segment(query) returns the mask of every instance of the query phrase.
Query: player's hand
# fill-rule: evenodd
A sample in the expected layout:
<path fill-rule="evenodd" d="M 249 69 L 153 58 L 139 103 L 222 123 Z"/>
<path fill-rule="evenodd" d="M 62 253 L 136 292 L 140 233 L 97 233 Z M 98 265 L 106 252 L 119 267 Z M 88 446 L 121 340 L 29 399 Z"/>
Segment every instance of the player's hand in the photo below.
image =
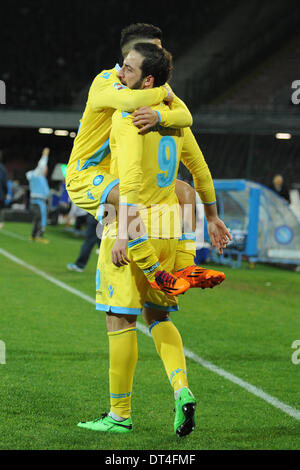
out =
<path fill-rule="evenodd" d="M 123 239 L 117 238 L 114 244 L 112 251 L 112 261 L 115 266 L 120 267 L 128 264 L 130 261 L 127 254 L 128 240 L 129 239 Z"/>
<path fill-rule="evenodd" d="M 48 156 L 49 156 L 50 150 L 50 149 L 46 147 L 46 148 L 43 149 L 42 155 L 45 156 L 43 155 Z"/>
<path fill-rule="evenodd" d="M 140 134 L 144 135 L 146 133 L 153 127 L 158 123 L 159 119 L 157 112 L 152 109 L 148 107 L 141 107 L 131 115 L 135 116 L 134 117 L 133 121 L 132 121 L 135 126 L 140 128 L 139 133 Z"/>
<path fill-rule="evenodd" d="M 223 254 L 223 250 L 232 239 L 232 237 L 223 221 L 218 217 L 216 217 L 207 221 L 208 232 L 213 246 L 217 248 L 219 254 Z"/>
<path fill-rule="evenodd" d="M 174 94 L 172 90 L 168 85 L 166 85 L 162 86 L 167 90 L 168 94 L 166 98 L 163 99 L 169 103 L 171 103 L 172 102 L 174 98 Z"/>

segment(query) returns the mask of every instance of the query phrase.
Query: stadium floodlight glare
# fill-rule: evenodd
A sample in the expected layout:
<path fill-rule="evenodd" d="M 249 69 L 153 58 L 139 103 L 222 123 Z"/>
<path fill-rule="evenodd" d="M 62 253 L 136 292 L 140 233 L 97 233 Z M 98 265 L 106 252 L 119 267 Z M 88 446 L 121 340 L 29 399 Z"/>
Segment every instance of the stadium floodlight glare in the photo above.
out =
<path fill-rule="evenodd" d="M 72 138 L 75 138 L 76 136 L 76 132 L 70 132 L 69 136 Z"/>
<path fill-rule="evenodd" d="M 51 128 L 39 128 L 39 133 L 42 134 L 51 134 L 53 133 L 53 129 Z"/>
<path fill-rule="evenodd" d="M 292 135 L 289 133 L 276 133 L 275 135 L 276 139 L 284 139 L 286 140 L 291 139 Z"/>
<path fill-rule="evenodd" d="M 54 133 L 56 136 L 67 136 L 69 135 L 69 131 L 65 130 L 55 130 Z"/>

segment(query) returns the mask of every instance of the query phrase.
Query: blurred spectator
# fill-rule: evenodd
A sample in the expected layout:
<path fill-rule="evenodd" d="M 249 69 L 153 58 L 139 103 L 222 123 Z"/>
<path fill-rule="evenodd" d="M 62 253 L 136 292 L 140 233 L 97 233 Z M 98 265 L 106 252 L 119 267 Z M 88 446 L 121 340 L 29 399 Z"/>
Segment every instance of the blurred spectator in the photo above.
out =
<path fill-rule="evenodd" d="M 87 213 L 81 209 L 79 210 L 83 212 L 81 212 L 77 211 L 74 228 L 76 232 L 81 232 L 82 226 L 83 228 L 86 224 L 87 226 Z"/>
<path fill-rule="evenodd" d="M 7 181 L 7 193 L 5 202 L 5 206 L 8 207 L 11 205 L 12 201 L 12 197 L 13 191 L 12 193 L 13 181 L 9 179 Z"/>
<path fill-rule="evenodd" d="M 3 226 L 3 209 L 5 208 L 5 204 L 7 192 L 8 191 L 7 184 L 7 173 L 5 168 L 3 164 L 2 163 L 2 152 L 0 149 L 0 230 Z"/>
<path fill-rule="evenodd" d="M 87 228 L 84 241 L 81 247 L 79 255 L 75 263 L 70 263 L 66 266 L 70 271 L 83 272 L 86 265 L 89 259 L 92 250 L 95 244 L 100 245 L 100 241 L 101 233 L 96 233 L 97 224 L 98 224 L 97 220 L 89 213 L 87 216 Z M 102 227 L 100 223 L 98 227 Z"/>
<path fill-rule="evenodd" d="M 43 237 L 47 222 L 47 201 L 50 191 L 47 179 L 48 165 L 48 160 L 50 149 L 48 148 L 44 148 L 42 155 L 35 169 L 27 172 L 26 176 L 29 182 L 30 196 L 30 206 L 33 213 L 33 226 L 31 238 L 32 241 L 38 241 L 44 243 L 48 243 L 48 240 Z"/>
<path fill-rule="evenodd" d="M 277 193 L 280 196 L 288 201 L 288 203 L 292 202 L 290 200 L 289 190 L 287 186 L 284 182 L 282 175 L 278 174 L 276 174 L 273 178 L 270 188 L 271 189 Z"/>
<path fill-rule="evenodd" d="M 80 208 L 73 203 L 71 201 L 71 208 L 66 218 L 67 222 L 66 221 L 66 226 L 70 226 L 73 222 L 74 219 L 74 229 L 69 229 L 69 231 L 71 231 L 78 235 L 81 235 L 82 231 L 81 230 L 82 227 L 87 224 L 87 216 L 88 214 L 85 210 Z"/>
<path fill-rule="evenodd" d="M 59 219 L 64 219 L 66 224 L 69 225 L 69 215 L 72 205 L 68 194 L 65 186 L 65 182 L 61 180 L 58 184 L 56 189 L 50 191 L 50 198 L 49 217 L 51 225 L 57 225 L 59 222 Z M 60 220 L 60 223 L 63 223 L 62 220 Z"/>
<path fill-rule="evenodd" d="M 23 202 L 24 198 L 24 192 L 25 194 L 24 188 L 20 185 L 20 181 L 18 180 L 14 180 L 12 184 L 12 204 L 19 204 Z"/>
<path fill-rule="evenodd" d="M 6 201 L 6 206 L 8 206 L 12 208 L 14 208 L 13 204 L 23 204 L 24 206 L 24 199 L 25 193 L 24 189 L 20 184 L 19 180 L 8 180 L 7 184 L 8 190 Z"/>

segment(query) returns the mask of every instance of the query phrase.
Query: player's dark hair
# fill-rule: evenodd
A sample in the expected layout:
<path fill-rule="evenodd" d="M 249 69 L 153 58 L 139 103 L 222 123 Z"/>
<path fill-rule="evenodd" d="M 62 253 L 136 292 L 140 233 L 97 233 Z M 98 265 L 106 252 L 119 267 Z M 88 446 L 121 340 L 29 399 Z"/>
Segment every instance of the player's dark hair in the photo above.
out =
<path fill-rule="evenodd" d="M 121 33 L 120 46 L 122 52 L 123 52 L 124 46 L 130 42 L 137 40 L 144 39 L 162 39 L 162 32 L 160 28 L 151 24 L 143 23 L 136 23 L 128 26 L 122 29 Z"/>
<path fill-rule="evenodd" d="M 136 43 L 132 49 L 141 54 L 144 58 L 141 66 L 142 74 L 142 78 L 144 78 L 151 74 L 154 78 L 154 85 L 155 87 L 163 85 L 170 80 L 173 68 L 173 64 L 172 55 L 166 50 L 155 45 L 151 43 Z"/>

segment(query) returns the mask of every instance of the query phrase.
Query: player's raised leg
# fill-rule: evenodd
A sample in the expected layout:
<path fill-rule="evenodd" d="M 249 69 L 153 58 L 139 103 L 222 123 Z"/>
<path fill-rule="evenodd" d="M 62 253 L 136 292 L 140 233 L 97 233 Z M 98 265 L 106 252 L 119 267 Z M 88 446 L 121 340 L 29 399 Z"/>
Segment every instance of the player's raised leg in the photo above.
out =
<path fill-rule="evenodd" d="M 119 189 L 119 180 L 109 173 L 103 172 L 99 173 L 98 169 L 89 168 L 89 172 L 86 175 L 83 171 L 75 178 L 69 182 L 67 188 L 70 198 L 77 206 L 82 208 L 91 214 L 100 222 L 107 222 L 115 219 L 118 213 L 120 200 Z M 132 239 L 128 244 L 128 250 L 131 255 L 132 259 L 142 271 L 153 289 L 165 291 L 171 295 L 178 295 L 186 291 L 190 286 L 187 280 L 176 277 L 170 273 L 162 273 L 162 269 L 155 251 L 149 241 L 146 232 L 142 236 L 138 236 Z M 103 216 L 108 212 L 108 216 Z"/>
<path fill-rule="evenodd" d="M 225 277 L 224 273 L 216 270 L 208 269 L 195 265 L 194 261 L 196 254 L 196 194 L 194 189 L 188 184 L 180 180 L 176 180 L 176 185 L 175 190 L 180 204 L 182 217 L 183 234 L 179 240 L 176 252 L 176 257 L 174 271 L 174 276 L 182 278 L 188 281 L 191 287 L 211 288 L 219 284 L 224 281 Z"/>
<path fill-rule="evenodd" d="M 144 223 L 137 209 L 130 205 L 119 205 L 119 195 L 118 188 L 114 187 L 108 196 L 107 202 L 114 205 L 114 207 L 118 207 L 118 235 L 112 251 L 113 263 L 118 267 L 124 266 L 130 261 L 127 255 L 127 250 L 133 260 L 145 275 L 152 288 L 156 290 L 160 290 L 172 296 L 181 294 L 187 291 L 190 286 L 189 282 L 162 269 L 160 262 L 153 246 L 150 242 Z"/>

